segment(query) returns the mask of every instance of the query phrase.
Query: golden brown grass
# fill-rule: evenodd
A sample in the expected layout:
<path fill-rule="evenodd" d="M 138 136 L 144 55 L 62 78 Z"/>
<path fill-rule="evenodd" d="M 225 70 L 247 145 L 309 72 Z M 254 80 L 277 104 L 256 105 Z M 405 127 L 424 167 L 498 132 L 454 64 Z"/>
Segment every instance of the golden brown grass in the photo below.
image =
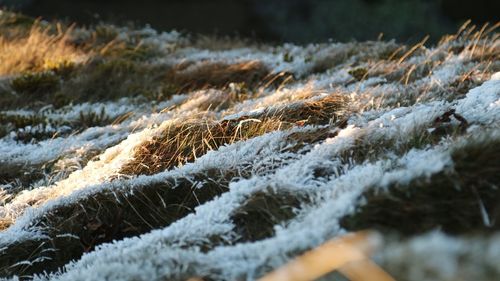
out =
<path fill-rule="evenodd" d="M 285 127 L 290 127 L 284 124 L 278 119 L 270 119 L 262 121 L 255 119 L 247 119 L 240 122 L 234 121 L 224 121 L 220 122 L 212 121 L 202 121 L 196 120 L 179 123 L 173 123 L 166 128 L 161 137 L 152 140 L 142 145 L 136 149 L 135 154 L 134 161 L 129 163 L 122 169 L 122 173 L 130 175 L 145 174 L 154 174 L 161 171 L 175 166 L 182 165 L 187 162 L 191 162 L 208 151 L 217 149 L 219 146 L 232 143 L 236 141 L 243 140 Z"/>
<path fill-rule="evenodd" d="M 370 58 L 359 65 L 355 64 L 350 73 L 353 78 L 350 83 L 362 81 L 375 77 L 382 78 L 387 82 L 380 82 L 379 85 L 390 83 L 406 87 L 395 97 L 387 98 L 383 95 L 373 95 L 373 91 L 377 90 L 378 86 L 371 87 L 364 91 L 360 90 L 352 104 L 362 111 L 387 107 L 402 106 L 410 106 L 418 102 L 437 100 L 455 100 L 461 97 L 470 89 L 488 79 L 494 73 L 500 70 L 500 35 L 498 31 L 500 22 L 491 26 L 487 24 L 479 28 L 475 25 L 471 25 L 469 21 L 464 24 L 456 34 L 444 36 L 440 42 L 432 48 L 424 47 L 425 39 L 411 47 L 407 46 L 402 46 L 391 53 L 377 58 Z M 458 57 L 458 63 L 464 64 L 465 68 L 471 65 L 475 65 L 470 69 L 466 71 L 458 69 L 457 77 L 450 80 L 440 78 L 438 72 L 455 62 Z M 438 77 L 432 77 L 435 73 Z"/>
<path fill-rule="evenodd" d="M 85 58 L 84 54 L 69 43 L 69 35 L 72 29 L 65 31 L 60 30 L 55 34 L 51 34 L 47 28 L 35 23 L 31 28 L 27 37 L 7 38 L 0 34 L 0 67 L 0 75 L 21 73 L 27 71 L 41 71 L 49 69 L 53 66 L 61 63 L 74 62 Z"/>
<path fill-rule="evenodd" d="M 280 109 L 269 110 L 256 116 L 243 116 L 237 119 L 217 121 L 207 120 L 203 121 L 203 117 L 198 120 L 192 120 L 173 122 L 166 127 L 162 135 L 138 147 L 135 152 L 134 160 L 124 166 L 122 173 L 127 175 L 148 174 L 153 174 L 169 168 L 193 161 L 210 150 L 215 150 L 220 146 L 233 143 L 237 141 L 246 140 L 273 131 L 291 128 L 296 125 L 300 126 L 308 124 L 328 124 L 342 114 L 347 100 L 341 96 L 333 94 L 318 101 L 305 102 L 298 105 L 285 107 Z"/>
<path fill-rule="evenodd" d="M 500 22 L 491 25 L 487 23 L 479 28 L 475 25 L 471 25 L 471 20 L 465 22 L 456 34 L 452 35 L 443 36 L 438 45 L 439 46 L 448 46 L 448 50 L 454 53 L 463 52 L 465 51 L 470 59 L 482 61 L 485 60 L 498 59 L 500 54 L 500 40 L 499 42 L 500 35 L 497 31 L 500 26 Z M 463 42 L 463 44 L 449 44 L 454 43 Z"/>
<path fill-rule="evenodd" d="M 12 221 L 7 219 L 2 219 L 4 218 L 0 219 L 0 231 L 5 229 L 9 227 L 12 223 Z"/>

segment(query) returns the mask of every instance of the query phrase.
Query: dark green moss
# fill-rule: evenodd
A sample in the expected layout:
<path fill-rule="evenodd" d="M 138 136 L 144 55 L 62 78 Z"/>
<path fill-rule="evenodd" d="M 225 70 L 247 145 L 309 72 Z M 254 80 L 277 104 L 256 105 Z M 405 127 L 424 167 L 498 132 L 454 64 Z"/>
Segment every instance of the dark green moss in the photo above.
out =
<path fill-rule="evenodd" d="M 289 52 L 285 52 L 287 53 L 284 53 L 283 57 L 283 61 L 285 62 L 289 62 L 289 63 L 294 61 L 294 59 L 293 54 L 292 56 Z"/>

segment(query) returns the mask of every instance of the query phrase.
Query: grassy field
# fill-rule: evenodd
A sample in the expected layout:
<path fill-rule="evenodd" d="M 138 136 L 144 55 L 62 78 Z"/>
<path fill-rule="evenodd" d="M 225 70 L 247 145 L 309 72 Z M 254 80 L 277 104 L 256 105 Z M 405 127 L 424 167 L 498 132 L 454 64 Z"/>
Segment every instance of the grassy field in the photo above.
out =
<path fill-rule="evenodd" d="M 0 277 L 42 280 L 186 280 L 195 276 L 208 280 L 255 280 L 322 243 L 349 233 L 369 229 L 377 232 L 384 240 L 374 254 L 374 261 L 397 280 L 494 280 L 500 278 L 500 188 L 500 45 L 499 24 L 477 27 L 467 22 L 456 34 L 445 36 L 434 46 L 425 45 L 426 38 L 412 47 L 392 41 L 379 41 L 270 46 L 237 39 L 209 37 L 139 28 L 104 25 L 85 27 L 35 19 L 0 10 Z M 346 280 L 338 272 L 325 276 L 322 280 Z"/>

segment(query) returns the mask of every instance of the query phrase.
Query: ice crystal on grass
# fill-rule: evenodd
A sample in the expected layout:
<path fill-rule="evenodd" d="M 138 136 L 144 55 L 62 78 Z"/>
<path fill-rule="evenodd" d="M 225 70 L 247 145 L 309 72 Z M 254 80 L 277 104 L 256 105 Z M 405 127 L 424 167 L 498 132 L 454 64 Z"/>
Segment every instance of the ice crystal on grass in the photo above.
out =
<path fill-rule="evenodd" d="M 494 279 L 500 275 L 494 265 L 498 263 L 498 174 L 500 103 L 500 66 L 497 25 L 480 29 L 465 24 L 457 34 L 446 36 L 436 46 L 426 46 L 423 41 L 411 47 L 389 41 L 270 46 L 237 39 L 189 37 L 176 32 L 159 33 L 149 27 L 137 29 L 101 24 L 91 28 L 70 27 L 32 20 L 12 13 L 0 13 L 0 58 L 5 60 L 0 69 L 0 277 L 45 280 L 185 280 L 193 276 L 216 280 L 255 280 L 298 255 L 346 232 L 366 228 L 378 230 L 387 240 L 375 257 L 382 267 L 399 279 L 417 280 Z"/>

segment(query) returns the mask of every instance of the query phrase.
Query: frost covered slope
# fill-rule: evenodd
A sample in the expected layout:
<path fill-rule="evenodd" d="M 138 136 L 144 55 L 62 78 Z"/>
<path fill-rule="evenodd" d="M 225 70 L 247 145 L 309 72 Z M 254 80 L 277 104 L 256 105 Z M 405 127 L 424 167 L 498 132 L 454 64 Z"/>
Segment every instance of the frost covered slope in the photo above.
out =
<path fill-rule="evenodd" d="M 398 280 L 492 280 L 500 277 L 500 189 L 500 42 L 497 26 L 480 28 L 464 25 L 456 35 L 445 36 L 437 46 L 407 46 L 391 42 L 376 42 L 270 46 L 235 40 L 187 36 L 175 32 L 159 33 L 149 28 L 133 29 L 102 25 L 87 29 L 37 21 L 7 12 L 0 13 L 0 277 L 45 280 L 184 280 L 197 275 L 212 280 L 254 280 L 285 263 L 295 256 L 330 239 L 352 231 L 374 228 L 386 238 L 374 259 Z"/>

